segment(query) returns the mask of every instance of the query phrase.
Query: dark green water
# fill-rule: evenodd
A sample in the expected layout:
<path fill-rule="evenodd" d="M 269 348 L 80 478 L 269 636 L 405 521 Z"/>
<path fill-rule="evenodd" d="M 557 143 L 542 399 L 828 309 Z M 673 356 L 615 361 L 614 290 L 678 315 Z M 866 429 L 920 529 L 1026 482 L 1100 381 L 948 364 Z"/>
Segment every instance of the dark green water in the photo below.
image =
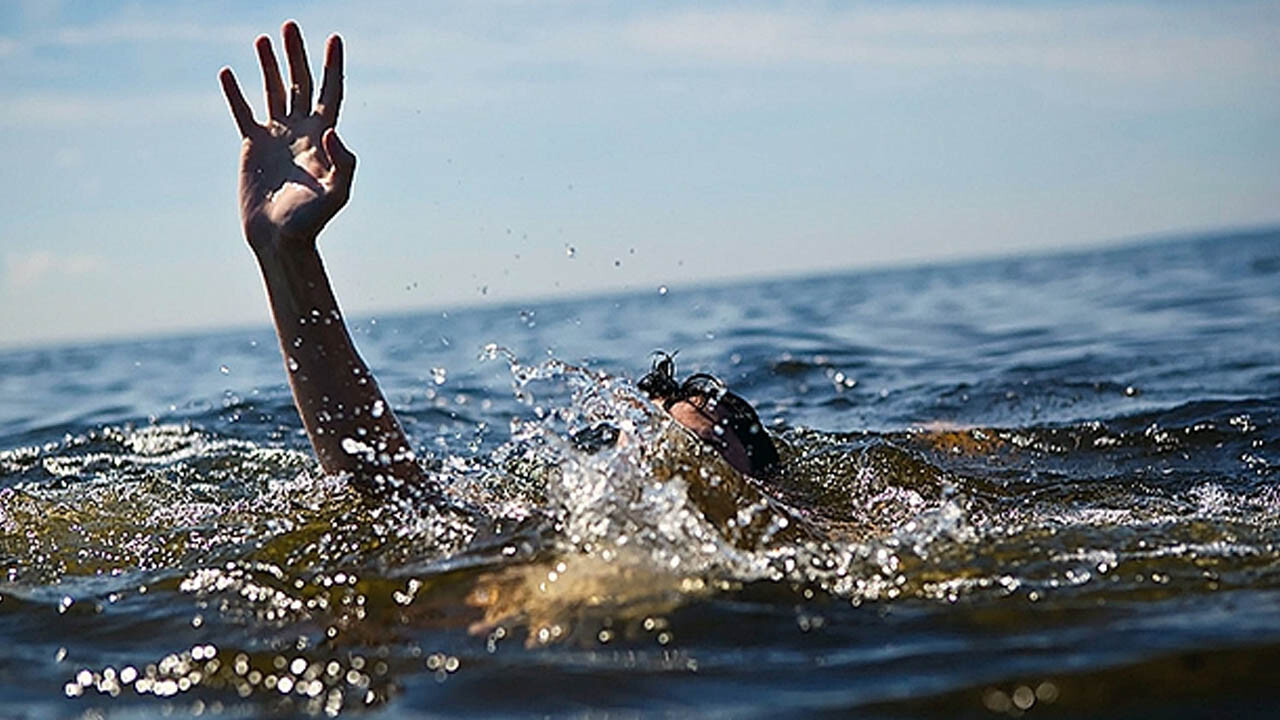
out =
<path fill-rule="evenodd" d="M 432 472 L 450 490 L 450 506 L 377 505 L 316 470 L 294 412 L 269 330 L 0 353 L 0 718 L 342 715 L 380 717 L 520 716 L 919 717 L 1273 717 L 1280 694 L 1280 232 L 1196 238 L 1092 252 L 490 309 L 358 320 L 355 337 Z M 755 404 L 783 448 L 784 473 L 769 484 L 741 478 L 640 402 L 633 384 L 654 348 L 680 349 L 681 371 L 714 371 Z M 640 441 L 589 456 L 572 448 L 566 434 L 601 419 L 623 425 Z"/>

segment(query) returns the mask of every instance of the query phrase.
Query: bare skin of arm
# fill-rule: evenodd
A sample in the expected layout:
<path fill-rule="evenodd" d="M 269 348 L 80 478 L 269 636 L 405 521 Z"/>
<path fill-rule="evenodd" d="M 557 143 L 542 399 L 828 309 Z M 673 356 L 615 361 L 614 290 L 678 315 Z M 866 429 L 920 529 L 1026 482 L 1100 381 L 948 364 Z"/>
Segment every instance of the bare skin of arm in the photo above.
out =
<path fill-rule="evenodd" d="M 723 425 L 723 413 L 719 412 L 719 408 L 709 408 L 706 397 L 697 397 L 668 404 L 660 403 L 673 419 L 718 451 L 730 465 L 740 472 L 747 475 L 752 474 L 751 462 L 748 453 L 742 443 L 734 433 L 726 431 Z"/>
<path fill-rule="evenodd" d="M 294 401 L 311 443 L 326 474 L 349 473 L 358 487 L 367 492 L 380 493 L 402 488 L 425 489 L 430 484 L 415 460 L 409 441 L 370 371 L 355 349 L 318 252 L 317 239 L 322 228 L 345 205 L 350 195 L 357 160 L 334 131 L 343 94 L 343 45 L 338 35 L 331 36 L 326 44 L 323 80 L 317 103 L 312 104 L 313 85 L 300 28 L 290 20 L 282 28 L 291 84 L 286 90 L 270 39 L 264 35 L 254 41 L 264 77 L 267 113 L 266 123 L 257 123 L 230 68 L 223 68 L 218 76 L 242 138 L 239 196 L 244 233 L 261 269 Z"/>

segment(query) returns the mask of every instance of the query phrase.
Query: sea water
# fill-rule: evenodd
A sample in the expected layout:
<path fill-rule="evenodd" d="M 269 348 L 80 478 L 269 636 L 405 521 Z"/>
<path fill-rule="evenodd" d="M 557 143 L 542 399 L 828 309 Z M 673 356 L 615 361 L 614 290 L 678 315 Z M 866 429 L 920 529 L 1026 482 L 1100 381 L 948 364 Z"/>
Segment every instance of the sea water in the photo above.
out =
<path fill-rule="evenodd" d="M 0 717 L 305 716 L 716 716 L 720 717 L 1271 716 L 1280 701 L 1280 231 L 1179 239 L 1065 254 L 690 288 L 658 288 L 617 296 L 352 319 L 352 333 L 431 475 L 447 489 L 445 502 L 372 501 L 318 470 L 292 405 L 276 341 L 268 329 L 0 352 Z M 753 403 L 781 449 L 783 471 L 766 481 L 742 477 L 647 404 L 634 385 L 657 349 L 675 351 L 680 372 L 711 371 Z M 600 421 L 622 428 L 629 441 L 588 454 L 566 438 Z"/>

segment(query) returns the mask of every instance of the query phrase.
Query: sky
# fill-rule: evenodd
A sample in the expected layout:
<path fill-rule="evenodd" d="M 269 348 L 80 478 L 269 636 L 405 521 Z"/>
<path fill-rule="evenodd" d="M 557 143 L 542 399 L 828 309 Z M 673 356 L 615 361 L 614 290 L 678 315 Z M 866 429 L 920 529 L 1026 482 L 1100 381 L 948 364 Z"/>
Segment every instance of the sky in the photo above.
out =
<path fill-rule="evenodd" d="M 347 44 L 347 94 L 338 130 L 360 159 L 352 201 L 321 235 L 321 249 L 348 316 L 716 281 L 1065 249 L 1151 236 L 1280 224 L 1280 2 L 838 2 L 828 3 L 500 2 L 264 2 L 3 2 L 0 13 L 0 346 L 19 346 L 269 323 L 260 277 L 239 228 L 235 181 L 239 138 L 220 94 L 215 73 L 229 64 L 261 114 L 260 78 L 251 42 L 291 17 L 301 22 L 316 72 L 325 36 L 339 31 Z"/>

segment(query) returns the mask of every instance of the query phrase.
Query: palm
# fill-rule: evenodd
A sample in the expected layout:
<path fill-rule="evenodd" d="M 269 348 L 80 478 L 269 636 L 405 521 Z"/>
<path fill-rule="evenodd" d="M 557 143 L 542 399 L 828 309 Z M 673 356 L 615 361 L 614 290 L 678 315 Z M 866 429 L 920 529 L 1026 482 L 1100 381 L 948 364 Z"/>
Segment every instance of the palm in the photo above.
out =
<path fill-rule="evenodd" d="M 320 137 L 323 130 L 311 117 L 293 127 L 275 123 L 268 127 L 270 135 L 246 141 L 242 157 L 240 185 L 246 226 L 265 224 L 291 235 L 308 234 L 308 230 L 318 231 L 339 208 L 332 184 L 327 177 L 332 166 L 323 152 Z"/>
<path fill-rule="evenodd" d="M 336 35 L 330 39 L 326 52 L 324 80 L 318 103 L 312 108 L 312 83 L 300 32 L 291 22 L 285 26 L 285 48 L 288 55 L 291 85 L 287 111 L 284 86 L 269 39 L 260 37 L 256 45 L 263 70 L 268 114 L 267 123 L 258 125 L 229 68 L 222 71 L 223 90 L 244 139 L 240 167 L 240 195 L 243 224 L 252 245 L 284 239 L 312 239 L 345 203 L 349 195 L 355 160 L 334 133 L 342 92 L 342 47 Z"/>

